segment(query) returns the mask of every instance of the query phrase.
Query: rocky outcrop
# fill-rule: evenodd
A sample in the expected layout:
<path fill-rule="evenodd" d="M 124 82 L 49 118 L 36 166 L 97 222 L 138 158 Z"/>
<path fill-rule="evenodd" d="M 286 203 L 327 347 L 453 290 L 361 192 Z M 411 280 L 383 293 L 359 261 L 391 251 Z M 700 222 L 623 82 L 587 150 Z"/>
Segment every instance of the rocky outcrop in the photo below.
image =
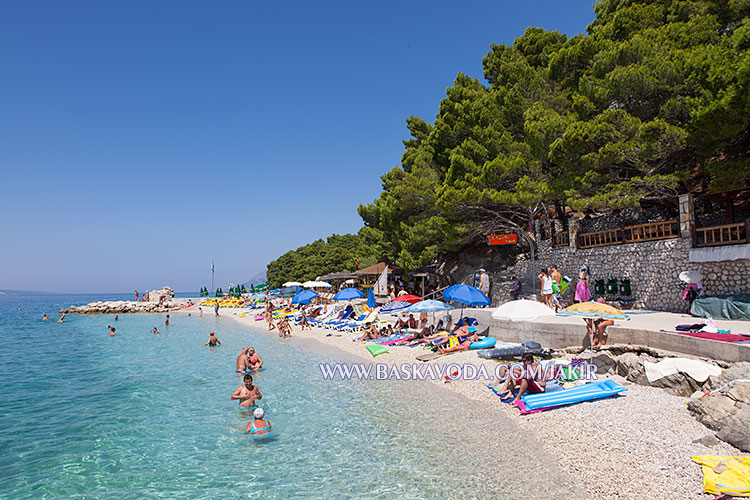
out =
<path fill-rule="evenodd" d="M 136 313 L 159 313 L 168 312 L 182 307 L 181 305 L 173 302 L 165 302 L 160 305 L 158 303 L 150 302 L 120 301 L 99 301 L 80 306 L 72 306 L 66 309 L 61 309 L 60 312 L 67 314 L 113 314 Z"/>

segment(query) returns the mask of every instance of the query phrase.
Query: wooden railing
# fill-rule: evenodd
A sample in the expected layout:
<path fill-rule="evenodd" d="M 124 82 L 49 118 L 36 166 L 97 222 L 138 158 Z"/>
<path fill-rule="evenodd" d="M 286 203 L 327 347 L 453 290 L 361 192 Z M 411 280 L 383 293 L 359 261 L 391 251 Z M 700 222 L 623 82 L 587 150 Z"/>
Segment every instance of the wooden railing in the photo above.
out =
<path fill-rule="evenodd" d="M 622 227 L 587 233 L 582 233 L 578 235 L 578 248 L 589 248 L 613 245 L 627 243 L 633 243 L 680 237 L 677 219 L 669 221 L 657 222 Z"/>
<path fill-rule="evenodd" d="M 750 224 L 750 220 L 743 222 L 695 229 L 695 246 L 699 247 L 725 245 L 743 243 L 748 242 L 748 227 Z"/>
<path fill-rule="evenodd" d="M 656 222 L 624 227 L 623 232 L 623 237 L 626 242 L 637 242 L 673 238 L 680 237 L 678 220 L 669 220 L 671 221 Z"/>
<path fill-rule="evenodd" d="M 552 234 L 552 247 L 560 247 L 569 246 L 569 235 L 568 231 L 561 231 Z"/>
<path fill-rule="evenodd" d="M 611 229 L 587 233 L 581 233 L 578 237 L 578 248 L 588 248 L 618 244 L 623 243 L 622 234 L 622 228 L 614 228 L 616 229 Z"/>

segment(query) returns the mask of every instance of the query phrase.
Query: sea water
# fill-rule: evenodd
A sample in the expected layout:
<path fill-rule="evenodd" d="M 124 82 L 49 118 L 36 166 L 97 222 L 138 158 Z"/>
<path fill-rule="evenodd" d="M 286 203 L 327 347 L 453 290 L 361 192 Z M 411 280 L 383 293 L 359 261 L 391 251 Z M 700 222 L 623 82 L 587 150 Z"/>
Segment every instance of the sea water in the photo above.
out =
<path fill-rule="evenodd" d="M 203 317 L 172 314 L 169 327 L 164 325 L 164 315 L 139 314 L 105 315 L 69 315 L 59 324 L 59 307 L 127 296 L 71 296 L 11 293 L 0 296 L 0 381 L 0 498 L 153 499 L 444 498 L 576 498 L 576 487 L 534 439 L 525 435 L 500 412 L 479 410 L 462 398 L 438 391 L 428 382 L 368 381 L 325 381 L 319 363 L 341 361 L 342 354 L 316 350 L 214 315 L 207 307 Z M 242 381 L 234 371 L 236 358 L 243 346 L 254 346 L 264 360 L 264 368 L 254 378 L 264 397 L 258 403 L 273 426 L 273 439 L 258 443 L 243 431 L 253 416 L 229 397 Z M 200 347 L 214 330 L 222 345 L 216 348 Z M 116 327 L 116 337 L 107 336 L 108 324 Z M 46 311 L 50 321 L 41 321 Z"/>

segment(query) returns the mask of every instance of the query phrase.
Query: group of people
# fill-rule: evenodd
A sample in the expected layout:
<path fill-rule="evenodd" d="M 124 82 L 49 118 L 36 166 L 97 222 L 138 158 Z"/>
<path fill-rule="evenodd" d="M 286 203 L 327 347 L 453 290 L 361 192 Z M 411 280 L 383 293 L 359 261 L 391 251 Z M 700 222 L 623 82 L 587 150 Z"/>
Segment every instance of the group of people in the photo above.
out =
<path fill-rule="evenodd" d="M 591 300 L 591 294 L 589 285 L 590 277 L 588 269 L 585 265 L 580 266 L 579 270 L 578 281 L 576 285 L 572 300 L 567 300 L 564 296 L 568 291 L 567 283 L 571 280 L 562 276 L 555 264 L 548 268 L 542 268 L 538 277 L 541 282 L 541 296 L 540 301 L 557 312 L 562 307 L 564 302 L 585 302 Z M 513 290 L 511 294 L 515 299 L 517 297 Z"/>
<path fill-rule="evenodd" d="M 138 302 L 139 300 L 139 296 L 141 302 L 148 302 L 150 298 L 150 293 L 148 292 L 142 293 L 144 294 L 139 294 L 138 290 L 134 290 L 135 301 Z"/>
<path fill-rule="evenodd" d="M 231 395 L 231 400 L 238 400 L 241 408 L 251 408 L 263 397 L 258 387 L 254 383 L 251 372 L 262 369 L 263 363 L 261 356 L 257 353 L 253 347 L 244 347 L 241 352 L 236 361 L 236 373 L 243 375 L 243 382 Z M 245 432 L 250 434 L 255 438 L 263 438 L 271 436 L 271 424 L 265 418 L 265 411 L 261 408 L 255 408 L 253 412 L 253 421 L 247 424 Z"/>

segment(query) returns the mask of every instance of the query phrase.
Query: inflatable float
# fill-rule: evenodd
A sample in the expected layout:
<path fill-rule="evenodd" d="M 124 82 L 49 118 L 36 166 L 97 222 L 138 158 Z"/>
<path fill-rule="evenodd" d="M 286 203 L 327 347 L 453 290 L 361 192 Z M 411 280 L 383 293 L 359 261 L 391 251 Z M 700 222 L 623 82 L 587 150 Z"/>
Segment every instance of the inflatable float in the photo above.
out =
<path fill-rule="evenodd" d="M 507 343 L 496 345 L 494 349 L 486 350 L 478 353 L 478 356 L 484 359 L 510 359 L 515 357 L 519 357 L 524 354 L 529 352 L 533 354 L 538 354 L 542 352 L 541 345 L 536 342 L 531 341 L 527 341 L 521 344 Z"/>
<path fill-rule="evenodd" d="M 488 336 L 476 342 L 472 342 L 469 346 L 469 349 L 485 349 L 493 347 L 496 343 L 496 338 Z"/>
<path fill-rule="evenodd" d="M 627 390 L 626 388 L 611 380 L 605 380 L 571 388 L 547 393 L 523 395 L 521 399 L 524 403 L 527 411 L 560 406 L 610 397 Z"/>

